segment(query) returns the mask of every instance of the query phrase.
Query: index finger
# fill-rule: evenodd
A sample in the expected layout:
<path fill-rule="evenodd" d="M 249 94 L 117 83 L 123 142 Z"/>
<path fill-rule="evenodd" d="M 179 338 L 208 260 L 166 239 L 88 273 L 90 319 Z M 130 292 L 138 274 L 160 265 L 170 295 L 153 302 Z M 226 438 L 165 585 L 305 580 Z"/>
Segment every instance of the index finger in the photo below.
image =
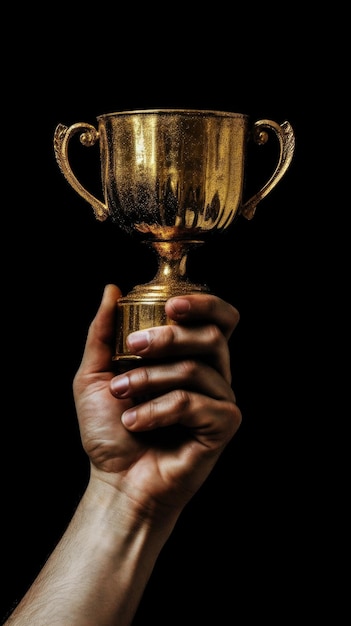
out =
<path fill-rule="evenodd" d="M 192 294 L 173 297 L 168 300 L 165 306 L 168 317 L 175 321 L 185 325 L 197 323 L 213 323 L 217 325 L 228 340 L 239 322 L 240 315 L 237 309 L 229 303 L 212 294 L 200 293 L 202 294 Z"/>

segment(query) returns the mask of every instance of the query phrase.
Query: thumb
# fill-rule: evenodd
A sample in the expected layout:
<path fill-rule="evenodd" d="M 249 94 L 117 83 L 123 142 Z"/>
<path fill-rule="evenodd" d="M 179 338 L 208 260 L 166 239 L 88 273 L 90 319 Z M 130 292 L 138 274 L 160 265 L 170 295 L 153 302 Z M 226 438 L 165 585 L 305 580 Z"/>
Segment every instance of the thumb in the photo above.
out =
<path fill-rule="evenodd" d="M 81 364 L 79 369 L 85 373 L 93 373 L 111 370 L 112 357 L 114 352 L 116 312 L 116 307 L 117 301 L 122 294 L 120 290 L 116 285 L 108 284 L 105 287 L 100 305 L 96 314 L 89 327 L 87 338 Z"/>

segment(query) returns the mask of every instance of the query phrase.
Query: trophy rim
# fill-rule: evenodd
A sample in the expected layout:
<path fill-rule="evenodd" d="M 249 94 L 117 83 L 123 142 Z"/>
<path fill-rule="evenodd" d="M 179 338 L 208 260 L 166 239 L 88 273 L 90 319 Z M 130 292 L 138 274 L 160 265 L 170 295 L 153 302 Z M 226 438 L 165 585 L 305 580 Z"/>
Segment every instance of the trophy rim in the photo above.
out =
<path fill-rule="evenodd" d="M 96 119 L 98 120 L 110 117 L 136 115 L 159 114 L 166 115 L 168 114 L 173 115 L 177 114 L 188 115 L 220 117 L 241 118 L 246 120 L 249 116 L 243 113 L 209 109 L 200 109 L 178 108 L 153 108 L 151 109 L 136 109 L 117 111 L 102 114 L 98 115 Z"/>

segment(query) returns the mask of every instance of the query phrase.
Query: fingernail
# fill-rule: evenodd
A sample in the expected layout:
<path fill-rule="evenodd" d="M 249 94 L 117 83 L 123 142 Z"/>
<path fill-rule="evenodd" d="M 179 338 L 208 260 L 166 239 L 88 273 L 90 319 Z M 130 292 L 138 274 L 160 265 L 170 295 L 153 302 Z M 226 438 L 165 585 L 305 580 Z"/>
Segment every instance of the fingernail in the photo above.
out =
<path fill-rule="evenodd" d="M 136 421 L 136 410 L 135 412 L 134 408 L 123 413 L 121 418 L 124 425 L 128 427 L 132 426 Z"/>
<path fill-rule="evenodd" d="M 113 394 L 119 397 L 121 397 L 127 393 L 129 389 L 129 379 L 126 375 L 121 378 L 117 378 L 112 380 L 111 383 L 111 389 Z"/>
<path fill-rule="evenodd" d="M 129 350 L 134 351 L 140 351 L 144 349 L 149 346 L 150 340 L 150 333 L 147 331 L 137 331 L 130 334 L 127 338 L 127 343 Z"/>
<path fill-rule="evenodd" d="M 190 304 L 188 300 L 181 298 L 178 297 L 171 300 L 171 305 L 176 313 L 178 314 L 182 314 L 188 312 L 190 309 Z"/>

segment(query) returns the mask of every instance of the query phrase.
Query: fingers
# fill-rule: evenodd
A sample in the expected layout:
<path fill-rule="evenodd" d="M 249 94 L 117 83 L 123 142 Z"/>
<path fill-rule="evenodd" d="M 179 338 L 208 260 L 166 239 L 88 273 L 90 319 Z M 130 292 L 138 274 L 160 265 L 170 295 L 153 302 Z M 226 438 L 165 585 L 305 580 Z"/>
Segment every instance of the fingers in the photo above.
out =
<path fill-rule="evenodd" d="M 200 439 L 205 446 L 215 443 L 219 446 L 234 434 L 241 421 L 241 414 L 235 403 L 235 397 L 231 387 L 230 356 L 227 342 L 239 320 L 239 315 L 235 308 L 214 296 L 205 294 L 184 296 L 170 299 L 166 304 L 167 315 L 176 323 L 135 332 L 128 336 L 128 347 L 131 353 L 144 357 L 141 366 L 115 377 L 111 365 L 115 341 L 116 303 L 122 292 L 114 285 L 107 285 L 99 308 L 89 328 L 85 349 L 80 367 L 76 375 L 74 385 L 75 393 L 79 395 L 79 389 L 86 384 L 87 379 L 110 380 L 110 392 L 117 398 L 127 402 L 132 401 L 134 405 L 124 412 L 122 420 L 128 429 L 138 431 L 151 430 L 173 424 L 186 426 L 191 432 L 188 438 Z"/>
<path fill-rule="evenodd" d="M 230 362 L 227 341 L 239 321 L 239 314 L 235 308 L 213 295 L 202 294 L 171 298 L 166 304 L 167 315 L 176 323 L 133 333 L 128 337 L 128 348 L 133 353 L 149 359 L 167 360 L 174 359 L 183 360 L 190 356 L 190 361 L 196 357 L 207 362 L 219 372 L 230 385 L 231 379 Z M 114 285 L 106 285 L 99 309 L 89 328 L 86 344 L 81 364 L 77 374 L 78 379 L 83 373 L 111 372 L 111 363 L 115 339 L 114 335 L 115 329 L 116 303 L 122 292 Z M 220 384 L 217 380 L 217 392 L 213 389 L 215 382 L 215 378 L 206 392 L 216 397 L 216 393 L 220 395 Z"/>
<path fill-rule="evenodd" d="M 219 328 L 213 324 L 205 326 L 184 326 L 170 324 L 164 326 L 156 327 L 132 333 L 127 338 L 128 349 L 134 354 L 149 359 L 176 359 L 190 357 L 196 357 L 207 362 L 219 372 L 229 384 L 231 380 L 231 376 L 229 354 L 227 342 Z"/>
<path fill-rule="evenodd" d="M 227 340 L 239 322 L 239 313 L 232 307 L 215 296 L 184 296 L 170 299 L 166 305 L 166 312 L 175 323 L 132 333 L 127 340 L 130 351 L 145 358 L 141 366 L 111 380 L 110 387 L 112 394 L 119 399 L 148 397 L 146 402 L 137 401 L 122 416 L 123 423 L 130 430 L 138 432 L 178 425 L 185 426 L 189 431 L 189 437 L 209 447 L 220 446 L 231 438 L 241 423 L 241 413 L 235 403 L 235 396 L 231 386 L 230 358 Z"/>
<path fill-rule="evenodd" d="M 190 440 L 197 441 L 211 450 L 224 447 L 237 431 L 241 423 L 242 418 L 240 410 L 232 400 L 217 400 L 204 395 L 182 389 L 178 389 L 137 406 L 132 407 L 123 412 L 122 419 L 124 426 L 133 432 L 148 431 L 178 425 L 184 426 L 187 430 Z"/>

